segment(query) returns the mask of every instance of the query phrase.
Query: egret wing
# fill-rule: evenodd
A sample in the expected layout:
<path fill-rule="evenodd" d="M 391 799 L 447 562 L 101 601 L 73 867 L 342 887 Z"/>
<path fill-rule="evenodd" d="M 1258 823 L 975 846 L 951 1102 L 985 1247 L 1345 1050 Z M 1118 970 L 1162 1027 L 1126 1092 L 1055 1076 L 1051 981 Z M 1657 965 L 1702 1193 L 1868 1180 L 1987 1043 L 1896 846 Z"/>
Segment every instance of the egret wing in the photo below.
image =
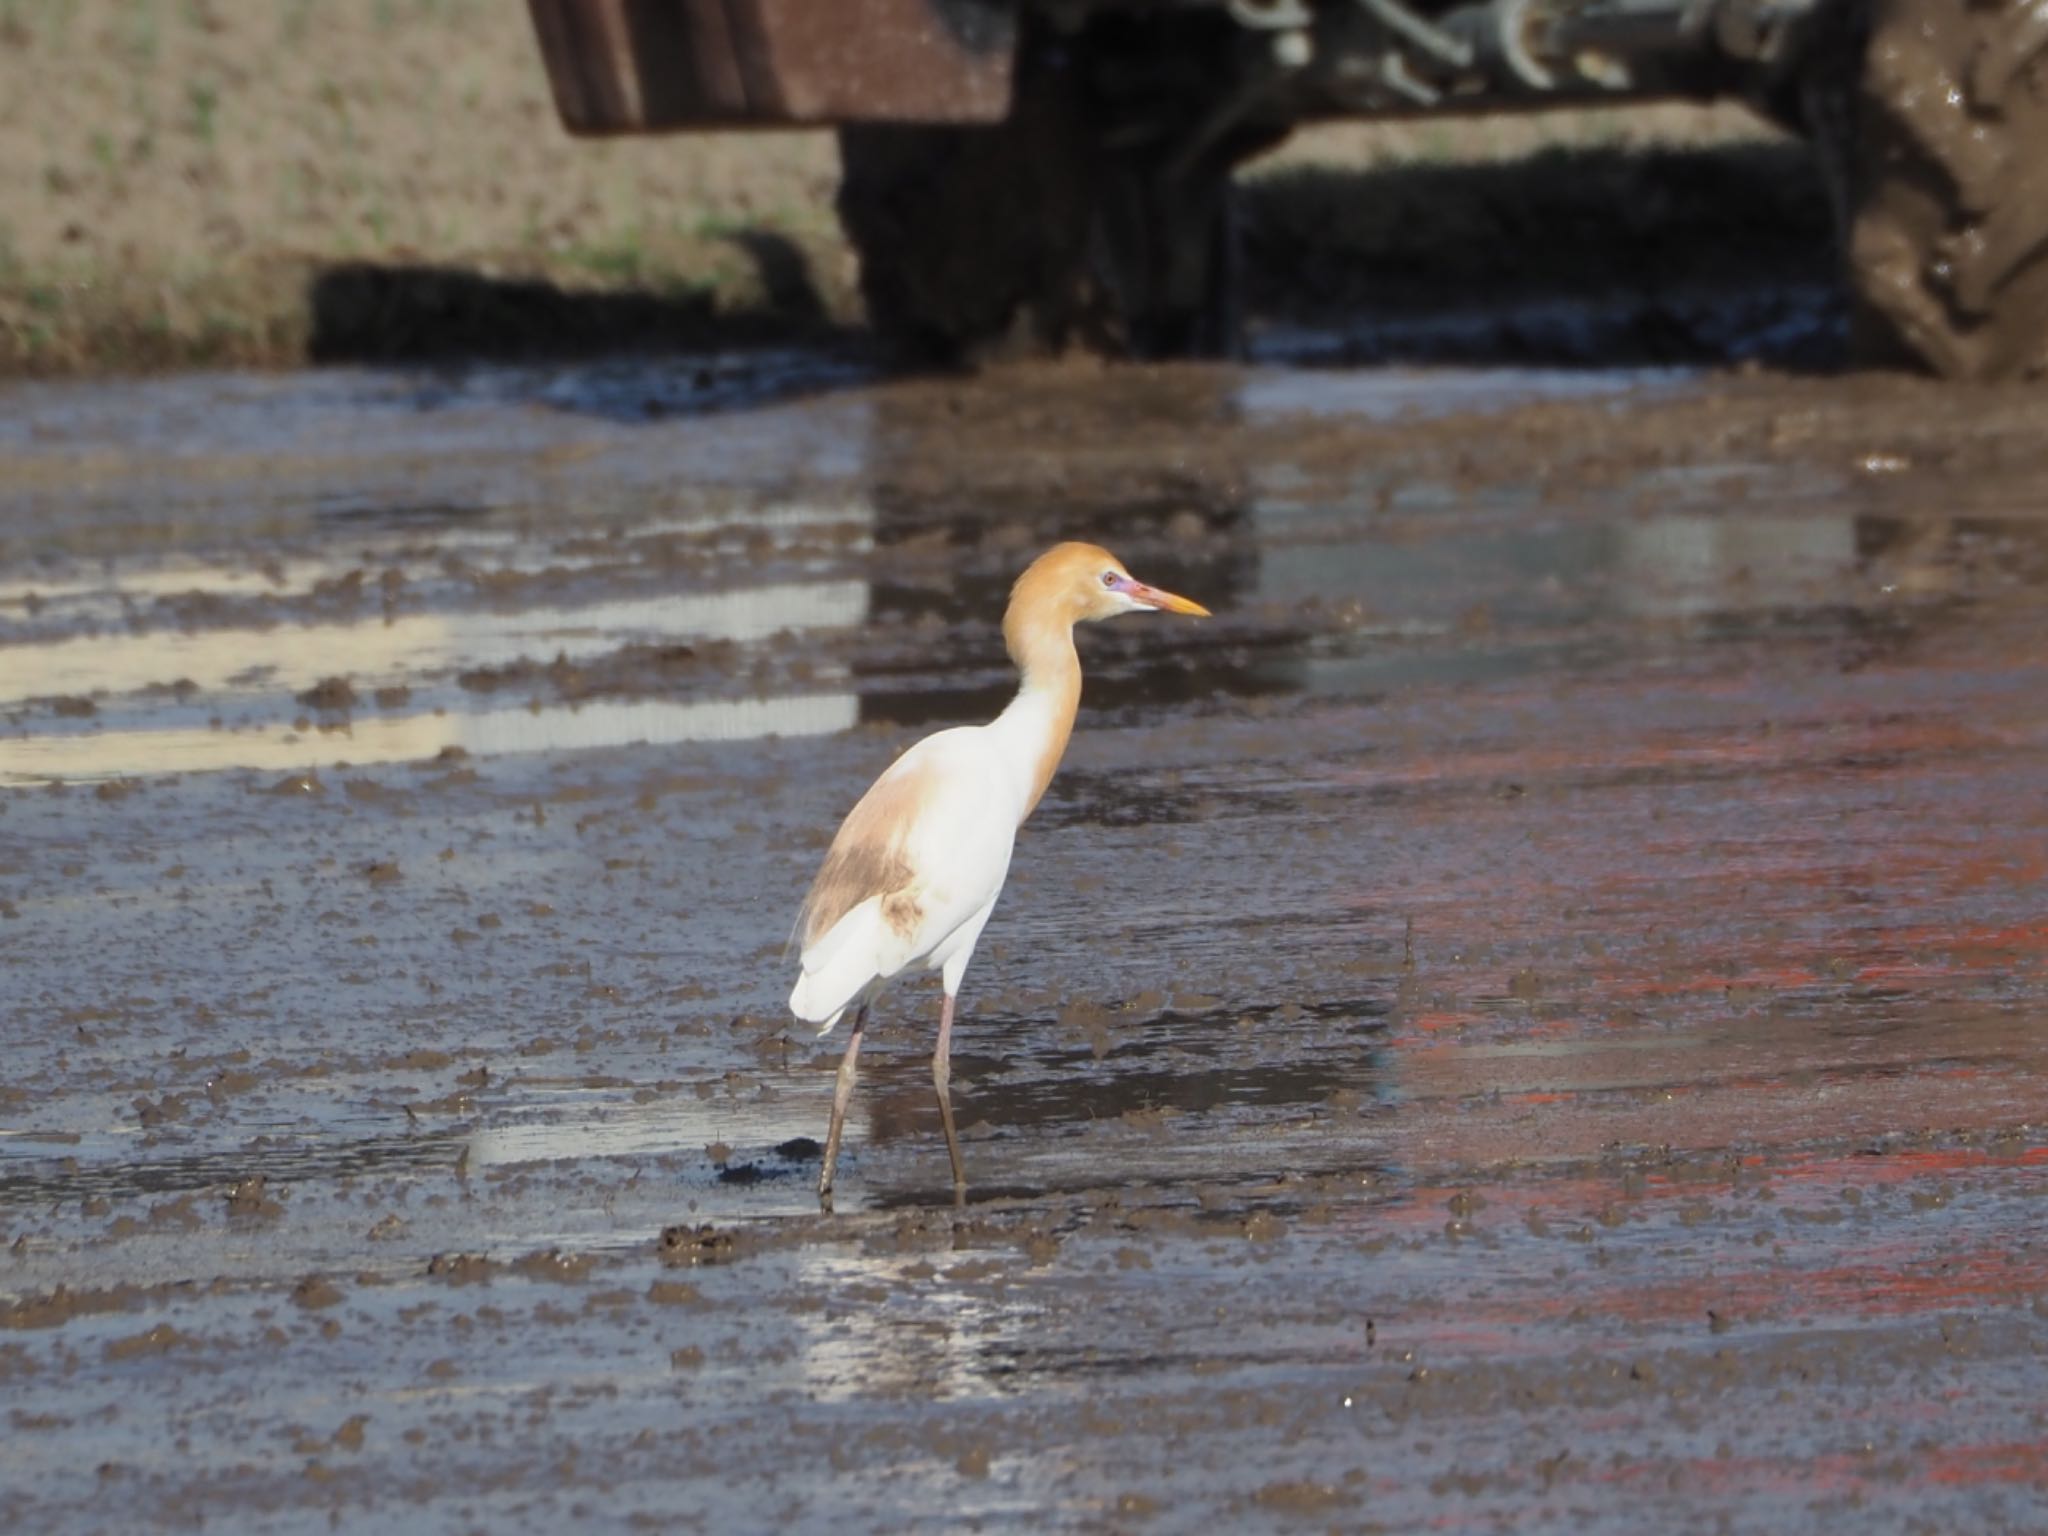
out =
<path fill-rule="evenodd" d="M 790 1004 L 797 1016 L 830 1027 L 846 1006 L 875 983 L 929 957 L 994 899 L 1006 876 L 1017 821 L 1009 777 L 983 728 L 962 728 L 925 738 L 882 774 L 842 824 L 806 900 L 798 922 L 803 944 L 800 976 Z"/>

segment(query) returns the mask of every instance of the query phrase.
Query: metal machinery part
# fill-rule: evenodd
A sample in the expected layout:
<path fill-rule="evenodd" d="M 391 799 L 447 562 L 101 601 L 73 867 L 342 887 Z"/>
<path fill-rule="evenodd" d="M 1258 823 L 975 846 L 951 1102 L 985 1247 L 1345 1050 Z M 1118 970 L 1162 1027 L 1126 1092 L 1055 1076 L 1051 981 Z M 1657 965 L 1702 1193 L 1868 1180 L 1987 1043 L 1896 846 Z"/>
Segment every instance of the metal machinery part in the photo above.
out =
<path fill-rule="evenodd" d="M 1011 110 L 1020 13 L 1018 0 L 527 0 L 559 117 L 570 133 L 592 135 L 738 127 L 866 122 L 994 124 Z"/>
<path fill-rule="evenodd" d="M 877 326 L 943 355 L 991 356 L 987 347 L 1079 345 L 1120 355 L 1227 354 L 1236 348 L 1234 166 L 1316 119 L 1510 109 L 1571 100 L 1724 95 L 1751 90 L 1806 13 L 1832 0 L 1062 0 L 1020 0 L 1015 89 L 1008 118 L 995 130 L 844 128 L 841 217 L 861 255 L 864 291 Z M 1000 243 L 987 239 L 997 218 L 1021 207 L 1030 215 Z"/>
<path fill-rule="evenodd" d="M 2048 371 L 2048 247 L 2048 180 L 2039 173 L 2037 103 L 2048 99 L 2048 0 L 528 0 L 562 121 L 572 132 L 593 134 L 812 124 L 838 128 L 845 171 L 839 200 L 875 326 L 959 356 L 1009 337 L 1144 355 L 1229 350 L 1235 326 L 1233 168 L 1317 119 L 1487 112 L 1602 101 L 1742 99 L 1813 141 L 1825 171 L 1851 278 L 1869 326 L 1940 372 L 1969 376 Z"/>
<path fill-rule="evenodd" d="M 1779 68 L 1821 0 L 1477 0 L 1432 4 L 1398 0 L 1225 0 L 1224 9 L 1243 31 L 1248 55 L 1240 86 L 1261 98 L 1261 112 L 1292 121 L 1338 116 L 1470 111 L 1572 100 L 1753 94 L 1759 74 Z"/>
<path fill-rule="evenodd" d="M 1420 0 L 1063 0 L 1035 7 L 1026 8 L 1043 26 L 1024 30 L 1089 61 L 1090 91 L 1107 144 L 1168 140 L 1174 147 L 1155 162 L 1165 184 L 1211 168 L 1224 145 L 1270 143 L 1301 123 L 1334 118 L 1525 109 L 1568 102 L 1740 96 L 1772 110 L 1771 99 L 1811 18 L 1835 0 Z M 1184 71 L 1161 66 L 1160 54 L 1172 52 L 1166 22 L 1185 35 L 1223 18 L 1235 36 L 1211 37 L 1193 90 Z"/>
<path fill-rule="evenodd" d="M 1030 10 L 1078 55 L 1091 60 L 1092 93 L 1108 143 L 1167 140 L 1175 147 L 1157 161 L 1157 173 L 1168 186 L 1215 164 L 1220 145 L 1270 143 L 1300 123 L 1321 119 L 1518 109 L 1565 102 L 1742 96 L 1762 102 L 1794 50 L 1803 25 L 1827 0 L 1401 0 L 1058 0 Z M 1189 31 L 1203 13 L 1234 22 L 1235 38 L 1209 50 L 1197 90 L 1188 91 L 1184 74 L 1155 66 L 1167 20 Z"/>
<path fill-rule="evenodd" d="M 1231 76 L 1205 82 L 1220 111 L 1237 121 L 1256 99 L 1260 116 L 1285 124 L 1318 117 L 1481 109 L 1563 99 L 1723 94 L 1744 88 L 1743 74 L 1774 63 L 1807 16 L 1829 0 L 830 0 L 528 0 L 561 117 L 571 131 L 585 134 L 804 123 L 993 123 L 1010 110 L 1018 54 L 1031 37 L 1094 38 L 1136 22 L 1147 53 L 1173 52 L 1185 31 L 1204 33 L 1221 17 L 1236 25 L 1242 56 Z"/>

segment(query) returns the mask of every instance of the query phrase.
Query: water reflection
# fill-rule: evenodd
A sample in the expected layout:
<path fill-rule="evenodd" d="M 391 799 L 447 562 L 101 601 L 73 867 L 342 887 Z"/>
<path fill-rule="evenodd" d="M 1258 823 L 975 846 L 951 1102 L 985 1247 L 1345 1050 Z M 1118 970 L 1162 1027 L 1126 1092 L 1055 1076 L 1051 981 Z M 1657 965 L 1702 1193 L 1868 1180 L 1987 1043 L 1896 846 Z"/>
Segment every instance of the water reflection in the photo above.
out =
<path fill-rule="evenodd" d="M 286 772 L 341 766 L 368 766 L 428 760 L 456 748 L 476 756 L 600 748 L 628 743 L 665 744 L 747 740 L 769 735 L 813 735 L 845 730 L 857 723 L 856 699 L 849 693 L 769 699 L 599 702 L 540 712 L 529 708 L 361 719 L 335 729 L 296 731 L 173 728 L 0 738 L 0 784 L 98 780 L 142 774 L 196 773 L 229 769 Z"/>
<path fill-rule="evenodd" d="M 869 608 L 874 622 L 920 638 L 914 650 L 852 661 L 863 721 L 906 730 L 989 719 L 1002 708 L 1016 688 L 1015 673 L 1002 645 L 1000 621 L 1019 569 L 1040 551 L 1067 538 L 1105 544 L 1149 582 L 1194 595 L 1219 612 L 1242 608 L 1255 590 L 1264 551 L 1251 526 L 1251 508 L 1240 486 L 1172 472 L 1099 488 L 1082 479 L 1056 494 L 1012 489 L 984 496 L 964 515 L 955 495 L 931 482 L 929 466 L 957 453 L 961 424 L 919 399 L 882 397 L 873 402 L 864 463 L 876 550 Z M 1222 644 L 1212 628 L 1159 626 L 1136 621 L 1090 627 L 1077 639 L 1087 669 L 1083 708 L 1098 719 L 1142 706 L 1160 710 L 1211 698 L 1257 696 L 1288 688 L 1248 646 Z M 1190 430 L 1225 430 L 1246 415 L 1237 374 L 1197 370 L 1185 376 L 1136 377 L 1116 403 L 1121 416 L 1150 425 Z M 946 560 L 890 560 L 891 549 L 927 550 L 943 542 Z"/>
<path fill-rule="evenodd" d="M 593 422 L 633 431 L 662 416 L 707 417 L 858 382 L 873 371 L 857 362 L 805 350 L 694 357 L 641 357 L 530 366 L 487 364 L 431 369 L 325 368 L 293 374 L 201 372 L 126 381 L 39 382 L 0 390 L 0 449 L 31 458 L 63 457 L 117 443 L 125 449 L 195 461 L 245 454 L 328 454 L 342 441 L 352 456 L 503 450 L 507 420 L 517 420 L 522 435 L 551 441 L 588 440 Z M 733 433 L 731 421 L 706 420 L 707 434 Z"/>
<path fill-rule="evenodd" d="M 986 1396 L 1003 1364 L 1029 1351 L 1048 1301 L 1015 1251 L 989 1254 L 955 1253 L 934 1244 L 904 1253 L 848 1252 L 818 1244 L 805 1244 L 794 1252 L 796 1284 L 818 1296 L 842 1296 L 857 1288 L 877 1288 L 915 1303 L 900 1307 L 885 1301 L 856 1311 L 833 1306 L 794 1313 L 794 1353 L 786 1365 L 771 1367 L 781 1379 L 774 1384 L 818 1403 L 846 1403 L 905 1395 L 974 1399 Z M 958 1486 L 958 1472 L 950 1461 L 928 1458 L 897 1469 L 893 1476 L 934 1484 L 926 1498 L 934 1505 Z M 990 1285 L 976 1269 L 1013 1270 L 1018 1284 Z M 961 1282 L 947 1278 L 955 1267 L 962 1271 Z"/>
<path fill-rule="evenodd" d="M 371 616 L 340 622 L 167 632 L 97 634 L 6 647 L 7 671 L 0 675 L 0 707 L 51 695 L 119 695 L 175 683 L 211 694 L 232 694 L 259 682 L 264 691 L 296 693 L 343 671 L 361 691 L 528 659 L 584 660 L 629 642 L 684 643 L 714 640 L 748 645 L 799 625 L 842 627 L 860 623 L 867 611 L 867 588 L 855 581 L 740 587 L 726 592 L 510 611 L 448 612 Z"/>
<path fill-rule="evenodd" d="M 851 489 L 769 495 L 540 535 L 463 501 L 371 500 L 320 523 L 322 543 L 248 548 L 234 563 L 130 553 L 93 568 L 56 564 L 0 577 L 0 615 L 16 619 L 0 660 L 0 702 L 15 730 L 0 740 L 0 779 L 101 778 L 164 771 L 397 762 L 445 751 L 524 752 L 842 730 L 866 722 L 907 730 L 991 716 L 1014 685 L 996 626 L 1018 564 L 1062 536 L 1105 539 L 1161 584 L 1200 594 L 1224 620 L 1167 634 L 1133 624 L 1089 633 L 1087 707 L 1097 719 L 1294 693 L 1368 695 L 1415 682 L 1500 675 L 1552 664 L 1564 635 L 1590 663 L 1640 644 L 1642 623 L 1716 621 L 1733 633 L 1788 613 L 1832 615 L 1851 628 L 1896 594 L 1946 591 L 1974 540 L 2041 546 L 2036 529 L 1871 513 L 1818 471 L 1776 482 L 1771 504 L 1728 506 L 1729 466 L 1645 474 L 1620 502 L 1551 505 L 1534 484 L 1464 490 L 1368 477 L 1351 496 L 1306 495 L 1288 464 L 1257 464 L 1234 486 L 1171 473 L 1064 495 L 1002 493 L 966 515 L 926 468 L 961 429 L 927 399 L 881 393 L 834 414 L 858 471 Z M 1679 387 L 1679 379 L 1517 371 L 1308 373 L 1266 369 L 1139 378 L 1125 407 L 1204 431 L 1305 415 L 1439 413 L 1565 392 Z M 220 385 L 241 421 L 215 427 L 230 439 L 337 411 L 474 419 L 475 430 L 536 400 L 534 380 L 486 373 L 433 384 Z M 715 644 L 696 666 L 631 678 L 599 702 L 550 689 L 544 676 L 466 687 L 464 672 L 589 661 L 637 644 L 677 648 Z M 297 697 L 338 673 L 375 700 L 342 719 Z M 764 410 L 746 422 L 754 435 L 788 434 L 809 417 Z M 676 592 L 655 554 L 687 545 L 689 590 Z M 391 573 L 381 602 L 367 573 Z"/>
<path fill-rule="evenodd" d="M 1498 409 L 1532 400 L 1587 398 L 1677 387 L 1686 374 L 1666 369 L 1578 371 L 1536 368 L 1459 369 L 1395 368 L 1336 370 L 1265 368 L 1251 372 L 1237 391 L 1238 403 L 1249 418 L 1279 419 L 1304 415 L 1352 417 L 1380 421 Z"/>

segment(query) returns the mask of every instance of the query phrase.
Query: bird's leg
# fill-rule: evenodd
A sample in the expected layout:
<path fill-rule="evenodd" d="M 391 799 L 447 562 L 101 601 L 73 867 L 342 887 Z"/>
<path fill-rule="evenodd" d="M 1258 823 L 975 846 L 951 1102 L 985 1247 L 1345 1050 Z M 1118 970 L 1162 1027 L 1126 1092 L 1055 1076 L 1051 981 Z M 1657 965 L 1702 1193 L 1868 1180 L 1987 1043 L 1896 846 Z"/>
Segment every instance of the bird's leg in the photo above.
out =
<path fill-rule="evenodd" d="M 818 1188 L 821 1209 L 829 1212 L 832 1207 L 831 1197 L 837 1158 L 842 1136 L 844 1119 L 849 1104 L 856 1075 L 856 1067 L 868 1007 L 864 1002 L 857 1011 L 846 1049 L 837 1072 L 835 1089 Z"/>
<path fill-rule="evenodd" d="M 964 1205 L 966 1183 L 963 1162 L 959 1148 L 950 1097 L 950 1036 L 955 1010 L 955 996 L 949 991 L 944 997 L 940 1027 L 933 1059 L 933 1076 L 952 1170 L 955 1205 Z"/>

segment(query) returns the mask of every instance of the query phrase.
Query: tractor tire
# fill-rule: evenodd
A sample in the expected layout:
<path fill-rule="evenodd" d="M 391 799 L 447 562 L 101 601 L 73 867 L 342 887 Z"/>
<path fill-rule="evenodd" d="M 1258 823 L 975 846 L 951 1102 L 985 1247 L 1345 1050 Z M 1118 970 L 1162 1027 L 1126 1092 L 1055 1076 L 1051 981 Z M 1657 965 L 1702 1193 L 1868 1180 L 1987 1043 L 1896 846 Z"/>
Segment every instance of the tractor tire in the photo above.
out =
<path fill-rule="evenodd" d="M 1236 227 L 1228 160 L 1167 183 L 1148 156 L 1107 148 L 1092 121 L 1077 74 L 1054 66 L 1021 77 L 1011 118 L 993 127 L 851 126 L 839 130 L 842 176 L 837 203 L 841 225 L 859 260 L 861 289 L 871 328 L 896 352 L 915 362 L 954 364 L 1079 352 L 1107 357 L 1229 356 L 1238 346 Z"/>
<path fill-rule="evenodd" d="M 1852 308 L 1851 346 L 1859 362 L 1915 364 L 1943 377 L 1969 381 L 2023 378 L 2048 372 L 2048 57 L 2048 0 L 1874 0 L 1854 18 L 1863 36 L 1853 99 L 1839 118 L 1831 157 L 1827 124 L 1815 123 L 1824 159 L 1836 160 Z"/>

